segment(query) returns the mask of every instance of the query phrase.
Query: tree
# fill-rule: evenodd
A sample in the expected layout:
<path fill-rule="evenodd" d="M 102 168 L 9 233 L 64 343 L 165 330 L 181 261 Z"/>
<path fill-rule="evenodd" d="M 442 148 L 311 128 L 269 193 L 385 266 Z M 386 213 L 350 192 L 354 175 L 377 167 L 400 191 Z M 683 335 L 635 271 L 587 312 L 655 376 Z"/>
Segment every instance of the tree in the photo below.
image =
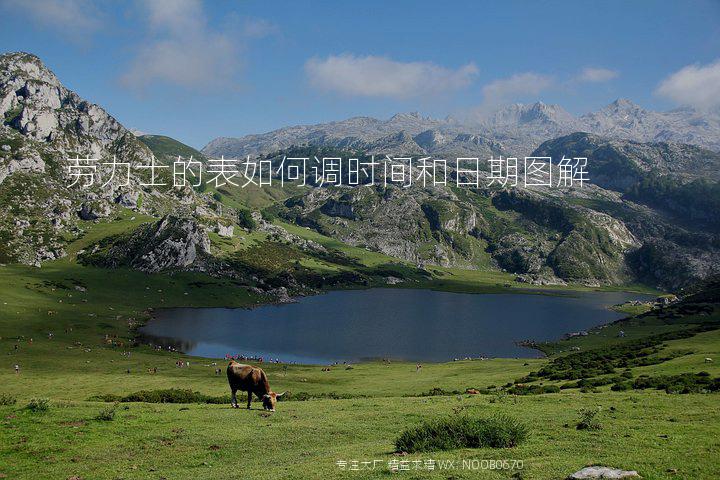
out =
<path fill-rule="evenodd" d="M 250 230 L 248 231 L 254 230 L 257 226 L 256 222 L 252 216 L 250 210 L 242 209 L 238 211 L 238 225 L 245 229 Z"/>

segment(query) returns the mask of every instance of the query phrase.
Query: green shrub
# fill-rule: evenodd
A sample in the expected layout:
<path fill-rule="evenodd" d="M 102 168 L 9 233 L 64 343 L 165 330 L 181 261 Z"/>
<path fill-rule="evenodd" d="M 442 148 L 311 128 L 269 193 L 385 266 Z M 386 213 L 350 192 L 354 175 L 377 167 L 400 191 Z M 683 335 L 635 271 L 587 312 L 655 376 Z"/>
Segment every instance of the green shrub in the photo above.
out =
<path fill-rule="evenodd" d="M 96 420 L 103 421 L 111 421 L 114 419 L 117 407 L 118 407 L 118 403 L 115 403 L 113 406 L 102 409 L 95 418 Z"/>
<path fill-rule="evenodd" d="M 498 416 L 483 418 L 460 415 L 425 422 L 402 432 L 395 442 L 396 450 L 410 453 L 463 448 L 509 448 L 519 445 L 528 437 L 529 431 L 527 427 L 512 417 L 504 416 Z"/>
<path fill-rule="evenodd" d="M 166 403 L 198 403 L 215 404 L 230 403 L 230 396 L 210 396 L 187 389 L 161 389 L 157 390 L 142 390 L 123 396 L 112 394 L 93 395 L 87 401 L 120 402 Z"/>
<path fill-rule="evenodd" d="M 600 391 L 598 388 L 594 387 L 583 387 L 578 390 L 582 393 L 600 393 Z"/>
<path fill-rule="evenodd" d="M 541 385 L 531 385 L 517 384 L 512 387 L 508 389 L 508 393 L 518 395 L 531 395 L 551 393 L 556 393 L 560 392 L 561 387 L 554 385 L 549 385 L 545 386 Z"/>
<path fill-rule="evenodd" d="M 119 402 L 168 403 L 230 404 L 230 395 L 220 396 L 211 396 L 207 395 L 187 389 L 161 389 L 159 390 L 145 390 L 139 391 L 123 396 L 112 394 L 95 395 L 88 398 L 88 401 Z M 332 392 L 318 393 L 311 394 L 307 392 L 299 392 L 295 393 L 287 392 L 285 396 L 281 397 L 281 401 L 304 401 L 314 399 L 341 399 L 366 398 L 366 395 L 356 394 L 348 394 Z M 238 392 L 238 402 L 246 401 L 247 397 L 241 392 Z"/>
<path fill-rule="evenodd" d="M 344 399 L 363 398 L 367 398 L 367 395 L 344 393 L 331 392 L 317 393 L 299 392 L 293 393 L 288 391 L 279 401 L 306 401 L 316 399 Z"/>
<path fill-rule="evenodd" d="M 614 378 L 606 377 L 602 377 L 600 378 L 584 378 L 578 381 L 578 386 L 581 388 L 588 388 L 593 389 L 591 388 L 607 385 L 612 383 L 616 380 Z"/>
<path fill-rule="evenodd" d="M 213 397 L 194 391 L 187 389 L 161 389 L 159 390 L 144 390 L 132 393 L 124 397 L 119 401 L 126 402 L 165 403 L 230 403 L 230 397 Z"/>
<path fill-rule="evenodd" d="M 266 221 L 271 223 L 277 219 L 277 215 L 273 212 L 269 210 L 266 209 L 261 211 L 261 215 L 262 219 Z"/>
<path fill-rule="evenodd" d="M 491 395 L 489 401 L 489 403 L 503 403 L 508 395 L 508 393 L 504 391 L 500 390 L 495 390 Z"/>
<path fill-rule="evenodd" d="M 240 209 L 237 213 L 238 221 L 238 225 L 243 228 L 250 231 L 254 230 L 257 226 L 256 222 L 253 218 L 250 210 Z"/>
<path fill-rule="evenodd" d="M 45 398 L 37 398 L 33 397 L 29 402 L 26 407 L 29 410 L 35 412 L 44 412 L 49 410 L 50 404 L 49 399 Z"/>
<path fill-rule="evenodd" d="M 619 382 L 612 385 L 611 388 L 612 391 L 625 391 L 630 389 L 632 385 L 628 382 Z"/>
<path fill-rule="evenodd" d="M 90 401 L 113 402 L 118 402 L 122 400 L 122 396 L 114 394 L 104 394 L 100 395 L 93 395 L 86 400 Z"/>
<path fill-rule="evenodd" d="M 588 380 L 598 376 L 615 374 L 617 369 L 624 369 L 622 376 L 629 378 L 633 375 L 627 369 L 634 367 L 654 365 L 688 354 L 690 351 L 677 351 L 661 354 L 664 341 L 687 338 L 699 333 L 717 328 L 714 324 L 709 323 L 690 329 L 663 333 L 636 340 L 627 341 L 623 343 L 585 351 L 572 353 L 555 358 L 536 372 L 531 372 L 525 377 L 516 380 L 515 383 L 527 383 L 538 379 L 559 380 L 574 380 L 583 379 Z M 587 384 L 579 386 L 600 386 Z M 610 382 L 606 379 L 601 381 Z"/>
<path fill-rule="evenodd" d="M 429 391 L 421 393 L 420 396 L 444 396 L 459 395 L 463 393 L 458 390 L 448 391 L 443 389 L 439 387 L 432 387 Z"/>
<path fill-rule="evenodd" d="M 603 427 L 597 418 L 597 416 L 601 410 L 599 406 L 597 409 L 586 409 L 584 408 L 579 411 L 580 415 L 580 419 L 576 427 L 579 430 L 598 430 Z"/>
<path fill-rule="evenodd" d="M 8 406 L 15 405 L 17 401 L 17 399 L 13 396 L 12 395 L 3 393 L 4 394 L 0 394 L 0 406 Z"/>
<path fill-rule="evenodd" d="M 310 393 L 306 392 L 299 392 L 291 394 L 290 398 L 293 400 L 298 401 L 307 401 L 312 399 L 313 397 Z"/>
<path fill-rule="evenodd" d="M 632 384 L 632 388 L 637 389 L 655 389 L 664 390 L 668 393 L 678 393 L 682 394 L 693 393 L 703 393 L 720 391 L 720 377 L 712 379 L 708 372 L 701 372 L 696 374 L 690 373 L 668 376 L 666 375 L 651 377 L 644 375 L 637 378 Z"/>

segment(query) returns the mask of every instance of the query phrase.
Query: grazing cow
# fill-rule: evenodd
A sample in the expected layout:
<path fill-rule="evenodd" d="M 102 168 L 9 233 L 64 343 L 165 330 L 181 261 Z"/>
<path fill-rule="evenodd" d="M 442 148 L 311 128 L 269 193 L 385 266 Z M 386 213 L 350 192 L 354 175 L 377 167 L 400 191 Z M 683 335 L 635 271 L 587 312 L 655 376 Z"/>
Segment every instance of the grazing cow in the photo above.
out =
<path fill-rule="evenodd" d="M 712 358 L 708 357 L 707 356 L 704 360 L 705 363 L 711 363 L 713 362 Z"/>
<path fill-rule="evenodd" d="M 239 408 L 237 401 L 236 394 L 237 390 L 246 391 L 248 396 L 247 408 L 250 409 L 252 397 L 253 393 L 262 401 L 264 409 L 275 412 L 276 400 L 284 395 L 286 392 L 279 394 L 271 391 L 269 385 L 266 373 L 260 368 L 245 364 L 241 364 L 231 360 L 227 368 L 227 374 L 232 396 L 231 405 L 235 408 Z"/>

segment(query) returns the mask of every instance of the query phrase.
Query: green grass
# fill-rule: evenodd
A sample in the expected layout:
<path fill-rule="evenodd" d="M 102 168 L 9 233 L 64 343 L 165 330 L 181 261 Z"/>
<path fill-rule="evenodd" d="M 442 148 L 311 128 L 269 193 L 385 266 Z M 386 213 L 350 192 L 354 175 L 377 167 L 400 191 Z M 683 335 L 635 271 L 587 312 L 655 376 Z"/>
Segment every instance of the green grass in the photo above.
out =
<path fill-rule="evenodd" d="M 166 158 L 175 160 L 178 156 L 182 156 L 186 162 L 192 156 L 195 161 L 205 162 L 207 159 L 201 152 L 172 138 L 161 135 L 142 135 L 137 138 L 148 147 L 157 158 Z"/>
<path fill-rule="evenodd" d="M 500 386 L 541 367 L 547 360 L 498 359 L 425 365 L 419 374 L 411 364 L 372 362 L 324 372 L 316 365 L 265 365 L 272 388 L 298 393 L 343 395 L 355 398 L 282 402 L 271 417 L 259 411 L 232 410 L 226 405 L 121 403 L 110 420 L 105 420 L 110 404 L 86 401 L 95 394 L 125 395 L 141 390 L 188 388 L 216 397 L 229 394 L 225 376 L 216 376 L 210 360 L 151 350 L 145 347 L 112 346 L 105 343 L 105 333 L 129 343 L 128 319 L 141 322 L 150 306 L 251 305 L 258 300 L 231 283 L 194 274 L 148 275 L 131 271 L 94 269 L 60 261 L 41 267 L 0 266 L 0 289 L 3 293 L 0 329 L 0 349 L 7 364 L 0 374 L 0 392 L 19 400 L 15 405 L 0 406 L 0 456 L 11 460 L 0 464 L 0 472 L 11 478 L 30 478 L 42 460 L 44 472 L 53 479 L 76 475 L 85 478 L 235 478 L 240 469 L 246 478 L 333 478 L 340 475 L 336 460 L 383 460 L 383 470 L 367 472 L 363 478 L 385 478 L 398 432 L 428 420 L 455 415 L 511 415 L 527 424 L 532 433 L 526 442 L 509 450 L 462 449 L 430 454 L 413 454 L 401 459 L 522 459 L 524 478 L 561 478 L 591 462 L 638 470 L 647 478 L 676 478 L 666 471 L 676 467 L 683 478 L 712 478 L 720 473 L 717 456 L 720 451 L 720 405 L 717 394 L 668 395 L 657 391 L 608 392 L 584 395 L 576 390 L 532 396 L 478 395 L 421 396 L 435 387 L 447 391 Z M 656 365 L 634 369 L 634 374 L 666 374 L 706 370 L 720 375 L 715 364 L 704 364 L 704 357 L 720 357 L 720 332 L 714 331 L 667 343 L 666 349 L 691 348 L 695 353 Z M 580 408 L 594 408 L 603 406 L 599 419 L 604 429 L 594 432 L 575 430 Z M 477 471 L 419 472 L 415 478 L 477 478 Z M 32 397 L 51 399 L 49 411 L 36 413 L 25 408 Z M 484 471 L 484 478 L 509 478 L 511 471 Z M 191 361 L 190 368 L 175 368 L 178 358 Z M 22 372 L 17 376 L 10 366 L 19 362 Z M 156 366 L 158 374 L 147 373 Z"/>
<path fill-rule="evenodd" d="M 222 194 L 222 203 L 236 209 L 242 209 L 261 210 L 274 204 L 282 201 L 301 192 L 303 187 L 299 187 L 292 184 L 287 184 L 282 188 L 277 184 L 260 186 L 254 184 L 250 184 L 244 187 L 243 186 L 248 180 L 241 176 L 233 179 L 237 186 L 228 184 L 216 188 L 210 184 L 207 185 L 207 191 L 211 193 L 216 192 Z"/>
<path fill-rule="evenodd" d="M 66 250 L 68 255 L 59 261 L 63 262 L 73 262 L 77 257 L 77 252 L 90 246 L 102 239 L 112 235 L 116 235 L 137 227 L 144 223 L 158 220 L 151 216 L 134 212 L 128 209 L 122 209 L 119 215 L 111 219 L 98 220 L 98 223 L 88 222 L 82 222 L 86 232 L 79 238 L 69 244 Z"/>
<path fill-rule="evenodd" d="M 612 306 L 611 309 L 620 313 L 623 313 L 629 316 L 635 316 L 650 311 L 654 307 L 649 303 L 642 303 L 636 305 L 629 302 L 618 305 Z"/>
<path fill-rule="evenodd" d="M 563 478 L 586 465 L 596 463 L 637 470 L 645 478 L 716 478 L 720 473 L 716 459 L 719 452 L 720 412 L 717 396 L 701 395 L 678 396 L 661 393 L 609 393 L 601 394 L 560 394 L 524 397 L 492 404 L 488 396 L 419 398 L 386 398 L 281 402 L 276 413 L 269 416 L 258 410 L 236 410 L 224 405 L 121 404 L 112 421 L 95 420 L 105 405 L 86 402 L 55 402 L 46 413 L 34 413 L 14 407 L 1 407 L 0 454 L 6 460 L 0 469 L 9 478 L 36 478 L 41 464 L 45 478 L 126 478 L 130 479 L 163 478 L 265 479 L 270 478 L 388 478 L 387 462 L 402 460 L 522 459 L 524 479 Z M 399 430 L 413 427 L 425 419 L 451 416 L 460 407 L 468 415 L 504 414 L 523 419 L 532 433 L 526 442 L 512 449 L 463 449 L 396 457 L 391 454 Z M 508 479 L 512 471 L 436 471 L 407 473 L 408 478 L 475 478 Z M 576 430 L 579 409 L 602 407 L 600 431 Z M 360 473 L 338 471 L 337 460 L 358 461 L 380 459 L 382 469 Z M 677 475 L 667 472 L 677 468 Z"/>
<path fill-rule="evenodd" d="M 357 260 L 364 265 L 368 267 L 372 267 L 390 263 L 408 263 L 378 252 L 375 252 L 364 248 L 352 246 L 330 237 L 321 234 L 309 228 L 295 225 L 277 220 L 275 223 L 283 227 L 289 232 L 302 238 L 314 241 L 327 248 L 339 251 L 348 256 Z"/>

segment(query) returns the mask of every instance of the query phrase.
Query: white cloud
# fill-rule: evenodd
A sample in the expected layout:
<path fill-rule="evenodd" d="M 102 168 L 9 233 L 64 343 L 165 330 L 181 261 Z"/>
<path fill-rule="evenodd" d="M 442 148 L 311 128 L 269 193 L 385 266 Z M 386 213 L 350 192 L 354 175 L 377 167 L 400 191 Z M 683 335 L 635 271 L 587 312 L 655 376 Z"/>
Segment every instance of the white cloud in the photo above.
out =
<path fill-rule="evenodd" d="M 149 39 L 140 47 L 134 60 L 120 79 L 125 86 L 141 89 L 153 83 L 167 83 L 190 88 L 206 89 L 213 87 L 227 87 L 234 82 L 240 69 L 240 42 L 228 31 L 210 29 L 201 1 L 197 0 L 142 0 L 140 5 L 147 18 L 149 25 Z"/>
<path fill-rule="evenodd" d="M 160 31 L 164 30 L 175 35 L 180 35 L 184 32 L 190 31 L 194 32 L 205 27 L 206 20 L 200 0 L 142 0 L 138 3 L 145 10 L 148 15 L 148 20 L 151 26 Z"/>
<path fill-rule="evenodd" d="M 88 37 L 102 26 L 102 15 L 93 3 L 88 0 L 1 0 L 0 4 L 4 9 L 17 12 L 27 17 L 40 26 L 54 29 L 69 39 L 78 41 Z"/>
<path fill-rule="evenodd" d="M 531 72 L 525 72 L 503 79 L 496 80 L 484 86 L 482 90 L 483 92 L 485 106 L 495 106 L 510 100 L 514 97 L 530 95 L 537 95 L 542 91 L 550 87 L 554 84 L 552 77 Z"/>
<path fill-rule="evenodd" d="M 263 38 L 268 36 L 277 34 L 280 31 L 277 25 L 264 19 L 254 18 L 252 19 L 247 19 L 243 22 L 242 35 L 248 38 Z"/>
<path fill-rule="evenodd" d="M 707 65 L 689 65 L 672 74 L 661 82 L 655 93 L 670 99 L 679 104 L 692 106 L 702 109 L 712 108 L 720 106 L 720 59 Z"/>
<path fill-rule="evenodd" d="M 577 77 L 577 81 L 588 82 L 605 82 L 616 78 L 620 75 L 618 71 L 605 68 L 585 67 L 580 73 Z"/>
<path fill-rule="evenodd" d="M 156 82 L 174 84 L 189 88 L 198 88 L 218 86 L 224 86 L 231 82 L 239 66 L 234 45 L 220 34 L 202 38 L 202 42 L 195 42 L 189 39 L 180 40 L 176 39 L 161 40 L 143 47 L 128 70 L 121 78 L 121 82 L 127 86 L 140 89 Z"/>
<path fill-rule="evenodd" d="M 357 56 L 346 54 L 321 59 L 315 58 L 306 61 L 305 71 L 311 85 L 322 90 L 356 96 L 404 98 L 418 96 L 425 94 L 435 94 L 459 89 L 468 86 L 479 71 L 472 62 L 454 70 L 443 67 L 430 62 L 398 62 L 385 57 L 371 56 Z"/>

